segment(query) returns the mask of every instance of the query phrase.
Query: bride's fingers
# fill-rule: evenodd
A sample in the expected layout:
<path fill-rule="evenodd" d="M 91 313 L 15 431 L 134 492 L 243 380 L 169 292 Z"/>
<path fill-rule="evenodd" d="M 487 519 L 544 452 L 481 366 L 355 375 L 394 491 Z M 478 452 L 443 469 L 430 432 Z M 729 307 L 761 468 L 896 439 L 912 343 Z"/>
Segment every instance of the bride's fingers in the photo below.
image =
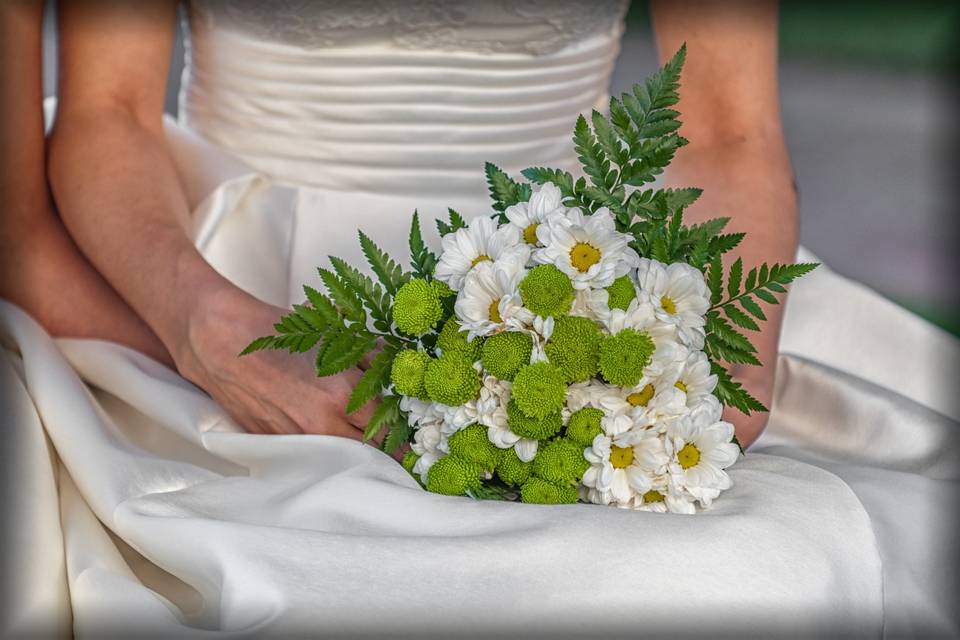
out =
<path fill-rule="evenodd" d="M 372 361 L 382 350 L 385 343 L 382 338 L 377 338 L 377 345 L 374 350 L 370 351 L 363 357 L 358 365 L 359 368 L 364 371 L 369 368 Z"/>

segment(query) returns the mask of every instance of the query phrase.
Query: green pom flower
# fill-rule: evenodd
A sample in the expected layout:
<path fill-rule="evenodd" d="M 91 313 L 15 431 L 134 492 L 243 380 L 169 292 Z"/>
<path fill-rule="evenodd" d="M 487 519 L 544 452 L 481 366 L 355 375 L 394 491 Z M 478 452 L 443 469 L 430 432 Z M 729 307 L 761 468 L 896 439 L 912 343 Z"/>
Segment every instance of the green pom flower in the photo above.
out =
<path fill-rule="evenodd" d="M 566 436 L 572 441 L 584 447 L 590 446 L 596 436 L 602 432 L 601 424 L 601 420 L 604 414 L 602 410 L 591 407 L 586 407 L 576 412 L 571 415 L 566 428 Z"/>
<path fill-rule="evenodd" d="M 480 375 L 473 367 L 472 362 L 464 355 L 457 353 L 444 353 L 439 358 L 431 360 L 427 366 L 423 381 L 425 390 L 430 399 L 449 406 L 458 406 L 476 398 L 481 385 Z"/>
<path fill-rule="evenodd" d="M 655 348 L 652 338 L 647 333 L 643 333 L 627 328 L 614 335 L 605 337 L 601 342 L 599 363 L 601 372 L 604 378 L 612 384 L 627 387 L 631 387 L 638 384 L 643 374 L 643 369 L 649 362 Z"/>
<path fill-rule="evenodd" d="M 537 454 L 533 461 L 533 474 L 540 478 L 561 486 L 576 484 L 590 465 L 584 457 L 584 447 L 566 438 L 558 438 L 539 447 Z"/>
<path fill-rule="evenodd" d="M 451 454 L 436 461 L 430 469 L 428 474 L 426 487 L 428 491 L 440 494 L 458 496 L 465 495 L 468 490 L 477 489 L 481 486 L 480 471 L 478 466 L 456 457 Z"/>
<path fill-rule="evenodd" d="M 408 335 L 419 336 L 431 330 L 442 317 L 442 309 L 437 289 L 423 279 L 415 278 L 402 285 L 395 295 L 393 310 L 394 319 L 399 330 Z"/>
<path fill-rule="evenodd" d="M 510 400 L 507 405 L 507 419 L 509 430 L 522 437 L 540 440 L 544 440 L 558 433 L 562 427 L 562 418 L 559 412 L 554 413 L 538 418 L 529 417 L 522 411 L 514 400 Z"/>
<path fill-rule="evenodd" d="M 542 504 L 571 504 L 577 502 L 578 494 L 575 486 L 559 486 L 543 479 L 531 476 L 521 487 L 521 499 L 523 503 Z"/>
<path fill-rule="evenodd" d="M 460 430 L 451 435 L 448 441 L 450 454 L 464 460 L 480 465 L 483 469 L 491 471 L 496 467 L 500 459 L 501 450 L 491 443 L 488 437 L 488 432 L 486 427 L 474 424 Z"/>
<path fill-rule="evenodd" d="M 511 381 L 521 366 L 529 364 L 533 346 L 532 339 L 529 335 L 518 332 L 503 332 L 487 338 L 483 345 L 481 355 L 481 361 L 485 370 L 499 379 Z"/>
<path fill-rule="evenodd" d="M 510 448 L 502 452 L 497 468 L 497 474 L 502 481 L 510 485 L 519 486 L 526 482 L 530 476 L 532 471 L 532 462 L 524 462 L 519 459 L 514 449 Z"/>
<path fill-rule="evenodd" d="M 431 280 L 430 284 L 436 292 L 438 297 L 441 299 L 456 294 L 445 282 L 438 280 Z"/>
<path fill-rule="evenodd" d="M 549 341 L 545 344 L 545 350 L 551 364 L 559 368 L 567 382 L 580 382 L 593 377 L 599 369 L 599 347 L 602 337 L 600 330 L 596 323 L 587 317 L 565 316 L 556 319 L 554 329 Z"/>
<path fill-rule="evenodd" d="M 636 297 L 636 291 L 634 285 L 629 276 L 624 275 L 616 279 L 606 290 L 608 293 L 608 307 L 611 309 L 617 309 L 626 310 L 629 305 Z"/>
<path fill-rule="evenodd" d="M 550 414 L 559 412 L 565 404 L 567 387 L 564 376 L 558 368 L 548 362 L 537 362 L 523 367 L 515 374 L 512 395 L 522 412 L 529 417 L 542 418 Z"/>
<path fill-rule="evenodd" d="M 422 484 L 422 481 L 419 475 L 414 472 L 414 467 L 419 459 L 419 456 L 411 450 L 406 453 L 403 458 L 401 463 L 404 469 L 420 483 Z"/>
<path fill-rule="evenodd" d="M 480 352 L 483 342 L 479 336 L 468 342 L 467 337 L 467 332 L 460 331 L 460 325 L 455 317 L 450 317 L 444 324 L 439 334 L 437 341 L 437 346 L 441 349 L 443 353 L 461 353 L 474 362 L 480 357 Z"/>
<path fill-rule="evenodd" d="M 391 370 L 391 380 L 396 391 L 400 394 L 407 396 L 425 397 L 424 382 L 424 376 L 431 359 L 426 353 L 408 349 L 397 354 L 393 362 Z"/>
<path fill-rule="evenodd" d="M 550 264 L 535 266 L 519 284 L 519 289 L 524 306 L 534 313 L 543 317 L 564 315 L 569 311 L 575 297 L 575 293 L 570 278 L 555 266 Z"/>

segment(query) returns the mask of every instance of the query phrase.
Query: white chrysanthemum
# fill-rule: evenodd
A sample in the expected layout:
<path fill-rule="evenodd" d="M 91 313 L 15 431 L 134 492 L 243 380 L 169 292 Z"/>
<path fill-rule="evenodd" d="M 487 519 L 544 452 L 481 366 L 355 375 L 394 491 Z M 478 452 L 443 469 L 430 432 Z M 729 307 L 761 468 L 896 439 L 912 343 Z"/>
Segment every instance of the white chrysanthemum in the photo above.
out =
<path fill-rule="evenodd" d="M 708 507 L 721 491 L 728 489 L 732 483 L 730 477 L 724 470 L 737 460 L 739 449 L 731 440 L 734 434 L 734 428 L 730 423 L 719 420 L 719 403 L 706 400 L 694 408 L 688 416 L 670 425 L 665 439 L 667 453 L 670 457 L 669 472 L 673 483 L 699 501 L 704 507 Z"/>
<path fill-rule="evenodd" d="M 696 510 L 693 498 L 670 481 L 669 475 L 663 475 L 653 477 L 652 488 L 645 493 L 637 497 L 631 506 L 638 510 L 662 513 L 666 512 L 684 514 L 694 514 Z"/>
<path fill-rule="evenodd" d="M 478 264 L 496 261 L 508 255 L 519 256 L 520 264 L 525 265 L 529 258 L 530 249 L 522 240 L 520 232 L 512 225 L 499 226 L 491 217 L 479 216 L 470 221 L 469 226 L 446 235 L 442 239 L 442 252 L 435 270 L 435 277 L 449 285 L 454 291 L 463 288 L 465 276 Z"/>
<path fill-rule="evenodd" d="M 608 208 L 601 208 L 592 215 L 585 215 L 578 209 L 570 209 L 565 216 L 554 216 L 537 228 L 537 238 L 544 247 L 535 251 L 533 257 L 538 263 L 553 264 L 569 276 L 575 289 L 600 288 L 608 286 L 618 277 L 624 275 L 638 263 L 639 257 L 628 245 L 631 236 L 616 231 L 614 219 Z"/>
<path fill-rule="evenodd" d="M 644 377 L 635 387 L 629 388 L 610 386 L 598 401 L 600 408 L 612 415 L 628 415 L 635 426 L 646 427 L 654 426 L 661 431 L 671 422 L 689 413 L 685 395 L 677 388 L 654 379 Z"/>
<path fill-rule="evenodd" d="M 705 398 L 710 397 L 718 382 L 718 377 L 711 373 L 710 364 L 705 354 L 700 351 L 692 351 L 684 361 L 682 367 L 677 370 L 673 382 L 675 388 L 683 392 L 686 405 L 692 408 L 700 404 Z"/>
<path fill-rule="evenodd" d="M 644 376 L 650 379 L 660 378 L 670 371 L 679 372 L 690 351 L 677 340 L 677 329 L 675 325 L 662 322 L 657 318 L 653 305 L 646 300 L 638 298 L 630 302 L 626 310 L 613 309 L 601 320 L 604 327 L 612 336 L 627 328 L 649 334 L 656 348 L 644 370 Z"/>
<path fill-rule="evenodd" d="M 697 349 L 702 349 L 704 342 L 705 315 L 710 306 L 710 293 L 703 275 L 700 271 L 686 263 L 674 263 L 667 265 L 657 261 L 644 258 L 639 261 L 637 275 L 641 294 L 653 305 L 657 318 L 663 322 L 676 325 L 680 339 L 685 345 Z"/>
<path fill-rule="evenodd" d="M 419 474 L 423 482 L 427 482 L 427 476 L 430 469 L 437 460 L 445 456 L 449 452 L 446 443 L 447 437 L 442 431 L 442 422 L 435 421 L 423 425 L 414 432 L 414 440 L 411 444 L 412 451 L 419 456 L 413 468 L 413 472 Z"/>
<path fill-rule="evenodd" d="M 562 205 L 562 195 L 559 188 L 552 183 L 547 182 L 534 190 L 528 202 L 521 202 L 506 208 L 505 214 L 510 223 L 520 231 L 522 239 L 530 246 L 538 245 L 537 230 L 538 226 L 554 216 L 564 216 L 568 209 Z"/>
<path fill-rule="evenodd" d="M 619 388 L 600 381 L 595 379 L 591 379 L 581 382 L 573 383 L 568 386 L 567 395 L 566 407 L 570 412 L 574 412 L 586 407 L 602 408 L 601 403 L 603 398 L 613 389 L 619 389 Z"/>
<path fill-rule="evenodd" d="M 591 446 L 585 450 L 584 457 L 591 463 L 583 477 L 583 485 L 588 488 L 587 498 L 592 502 L 605 505 L 613 503 L 622 506 L 630 506 L 641 496 L 652 488 L 653 477 L 662 472 L 669 460 L 664 447 L 663 439 L 657 434 L 645 429 L 635 428 L 614 436 L 604 432 L 596 436 Z"/>
<path fill-rule="evenodd" d="M 481 387 L 477 398 L 458 406 L 437 405 L 442 413 L 443 427 L 444 432 L 449 435 L 472 424 L 479 424 L 489 427 L 500 425 L 506 426 L 506 412 L 505 407 L 511 383 L 502 381 L 491 375 L 483 376 Z M 474 366 L 478 371 L 482 371 L 482 366 L 478 362 Z"/>
<path fill-rule="evenodd" d="M 574 316 L 586 317 L 598 321 L 602 322 L 604 318 L 609 316 L 610 310 L 608 303 L 608 292 L 604 289 L 598 289 L 589 288 L 577 290 L 569 315 Z"/>
<path fill-rule="evenodd" d="M 477 336 L 486 336 L 508 327 L 520 329 L 534 320 L 533 313 L 523 307 L 518 287 L 526 272 L 520 256 L 510 254 L 497 262 L 480 264 L 467 275 L 463 287 L 458 294 L 454 309 L 462 330 L 468 331 L 468 339 L 472 340 Z"/>

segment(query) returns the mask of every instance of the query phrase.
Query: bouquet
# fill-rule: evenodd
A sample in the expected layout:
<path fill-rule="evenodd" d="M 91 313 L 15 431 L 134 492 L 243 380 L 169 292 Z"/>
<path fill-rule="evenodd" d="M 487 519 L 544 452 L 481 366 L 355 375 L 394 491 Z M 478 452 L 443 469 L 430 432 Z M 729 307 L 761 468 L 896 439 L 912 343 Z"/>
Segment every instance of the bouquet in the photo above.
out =
<path fill-rule="evenodd" d="M 494 213 L 467 221 L 454 210 L 437 223 L 443 246 L 437 255 L 423 241 L 418 214 L 414 212 L 409 236 L 410 268 L 405 270 L 361 231 L 358 238 L 375 278 L 339 258 L 330 257 L 331 269 L 318 269 L 326 294 L 305 285 L 306 300 L 275 324 L 276 334 L 255 339 L 243 353 L 268 348 L 303 353 L 316 348 L 316 375 L 331 376 L 373 356 L 348 401 L 350 413 L 381 397 L 363 436 L 369 440 L 385 431 L 382 447 L 389 452 L 410 443 L 402 464 L 429 492 L 546 504 L 585 502 L 662 512 L 691 513 L 708 506 L 732 483 L 725 470 L 742 454 L 731 424 L 721 419 L 724 404 L 748 413 L 767 409 L 727 373 L 732 363 L 760 364 L 746 331 L 757 331 L 765 316 L 757 300 L 775 304 L 789 282 L 815 268 L 817 264 L 763 265 L 746 270 L 740 258 L 725 267 L 721 257 L 739 244 L 744 233 L 724 233 L 727 217 L 684 226 L 682 213 L 701 195 L 701 190 L 642 188 L 656 179 L 686 140 L 679 135 L 678 92 L 684 47 L 657 73 L 610 103 L 609 118 L 596 111 L 577 120 L 572 138 L 585 176 L 577 178 L 565 171 L 535 166 L 522 172 L 527 182 L 516 181 L 492 164 L 485 165 Z"/>

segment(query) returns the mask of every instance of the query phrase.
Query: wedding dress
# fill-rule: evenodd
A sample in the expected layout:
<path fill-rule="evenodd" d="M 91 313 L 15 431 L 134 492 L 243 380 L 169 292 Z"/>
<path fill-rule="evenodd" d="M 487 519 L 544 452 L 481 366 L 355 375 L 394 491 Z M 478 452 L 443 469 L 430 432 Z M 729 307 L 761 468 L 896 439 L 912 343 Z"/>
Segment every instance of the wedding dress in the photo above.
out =
<path fill-rule="evenodd" d="M 52 339 L 20 309 L 0 301 L 4 430 L 6 553 L 4 630 L 90 637 L 127 630 L 168 637 L 355 636 L 467 636 L 550 637 L 842 635 L 953 635 L 958 633 L 952 511 L 957 498 L 958 406 L 951 384 L 958 355 L 957 340 L 823 266 L 794 286 L 788 305 L 774 406 L 767 432 L 730 471 L 734 485 L 711 509 L 692 517 L 576 505 L 548 507 L 452 498 L 425 493 L 391 458 L 368 446 L 337 437 L 245 435 L 205 394 L 162 365 L 119 345 L 94 340 Z M 300 283 L 316 283 L 315 269 L 330 253 L 360 263 L 356 229 L 360 227 L 402 259 L 410 213 L 428 220 L 452 207 L 469 216 L 490 211 L 481 167 L 487 159 L 514 173 L 529 165 L 577 167 L 569 136 L 577 113 L 604 105 L 626 10 L 621 2 L 538 1 L 211 2 L 189 7 L 190 41 L 179 123 L 167 122 L 168 143 L 194 211 L 196 243 L 215 268 L 261 299 L 283 305 L 300 301 Z"/>

